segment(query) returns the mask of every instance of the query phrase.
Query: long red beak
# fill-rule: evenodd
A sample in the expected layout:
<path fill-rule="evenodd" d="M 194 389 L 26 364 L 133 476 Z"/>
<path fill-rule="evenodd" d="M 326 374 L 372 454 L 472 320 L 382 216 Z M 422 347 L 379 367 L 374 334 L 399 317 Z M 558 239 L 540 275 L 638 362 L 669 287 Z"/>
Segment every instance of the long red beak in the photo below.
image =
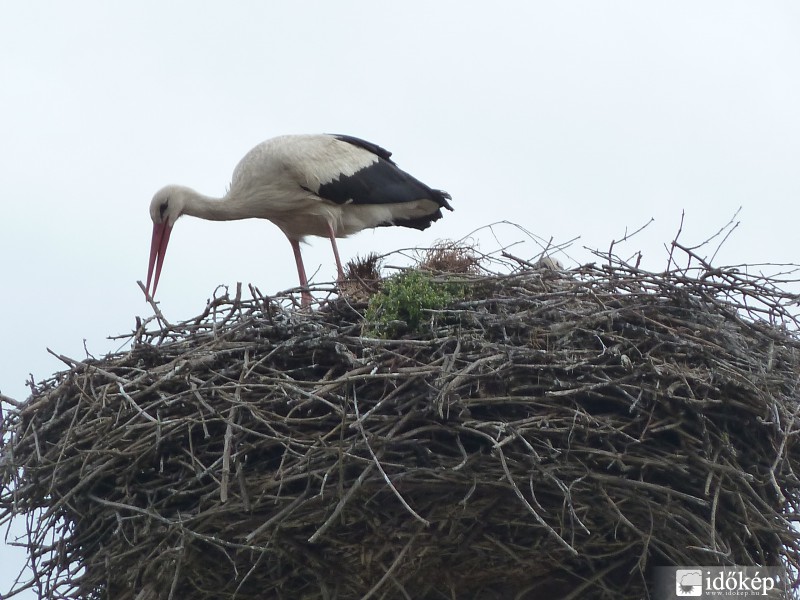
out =
<path fill-rule="evenodd" d="M 146 289 L 148 294 L 152 299 L 155 295 L 166 251 L 172 228 L 167 222 L 158 224 L 154 224 L 153 229 L 151 245 Z M 150 286 L 154 271 L 155 266 L 155 277 L 153 282 L 152 293 L 150 291 Z"/>

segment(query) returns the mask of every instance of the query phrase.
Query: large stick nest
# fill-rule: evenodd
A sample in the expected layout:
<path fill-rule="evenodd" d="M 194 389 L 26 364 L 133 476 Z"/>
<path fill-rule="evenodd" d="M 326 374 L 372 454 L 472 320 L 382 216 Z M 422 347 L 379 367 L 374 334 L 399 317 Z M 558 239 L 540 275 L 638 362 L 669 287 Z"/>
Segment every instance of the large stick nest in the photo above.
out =
<path fill-rule="evenodd" d="M 96 360 L 67 360 L 72 368 L 39 385 L 30 398 L 6 413 L 0 522 L 27 513 L 32 585 L 42 597 L 133 599 L 318 598 L 643 598 L 658 565 L 800 565 L 800 545 L 792 524 L 800 496 L 800 447 L 797 442 L 800 345 L 789 307 L 795 300 L 771 278 L 701 265 L 654 274 L 614 261 L 567 271 L 524 269 L 503 275 L 481 272 L 470 263 L 462 274 L 435 274 L 433 284 L 457 281 L 464 294 L 441 309 L 428 310 L 414 330 L 395 321 L 392 337 L 379 337 L 364 320 L 366 303 L 342 297 L 310 311 L 297 311 L 256 291 L 218 294 L 198 318 L 174 325 L 159 316 L 138 324 L 131 349 Z"/>

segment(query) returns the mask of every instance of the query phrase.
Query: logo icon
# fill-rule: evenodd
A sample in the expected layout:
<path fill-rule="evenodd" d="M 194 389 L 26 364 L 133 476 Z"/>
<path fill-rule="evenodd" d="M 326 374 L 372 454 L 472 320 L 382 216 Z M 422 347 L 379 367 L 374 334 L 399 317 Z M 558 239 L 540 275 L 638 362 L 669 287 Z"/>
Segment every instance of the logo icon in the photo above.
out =
<path fill-rule="evenodd" d="M 700 570 L 677 569 L 675 578 L 676 580 L 676 596 L 681 597 L 700 597 L 703 595 L 702 574 Z"/>

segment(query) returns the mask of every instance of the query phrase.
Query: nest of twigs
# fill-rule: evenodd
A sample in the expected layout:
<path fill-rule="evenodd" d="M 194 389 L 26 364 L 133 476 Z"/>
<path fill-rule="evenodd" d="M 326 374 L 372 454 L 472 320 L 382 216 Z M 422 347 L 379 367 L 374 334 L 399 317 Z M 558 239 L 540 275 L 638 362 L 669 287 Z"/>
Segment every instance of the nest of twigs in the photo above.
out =
<path fill-rule="evenodd" d="M 433 283 L 458 282 L 463 294 L 444 307 L 428 311 L 420 325 L 389 338 L 374 336 L 364 318 L 366 304 L 341 297 L 305 313 L 256 291 L 218 294 L 197 319 L 170 325 L 160 315 L 138 324 L 130 350 L 97 360 L 66 360 L 71 368 L 40 384 L 30 398 L 7 413 L 0 517 L 29 514 L 29 556 L 35 576 L 31 584 L 42 597 L 131 599 L 582 598 L 645 599 L 656 565 L 800 566 L 800 545 L 792 524 L 799 500 L 798 391 L 800 351 L 795 320 L 787 307 L 796 300 L 771 278 L 701 264 L 655 275 L 617 261 L 565 271 L 522 267 L 508 274 L 486 273 L 469 260 L 464 273 L 432 275 Z"/>

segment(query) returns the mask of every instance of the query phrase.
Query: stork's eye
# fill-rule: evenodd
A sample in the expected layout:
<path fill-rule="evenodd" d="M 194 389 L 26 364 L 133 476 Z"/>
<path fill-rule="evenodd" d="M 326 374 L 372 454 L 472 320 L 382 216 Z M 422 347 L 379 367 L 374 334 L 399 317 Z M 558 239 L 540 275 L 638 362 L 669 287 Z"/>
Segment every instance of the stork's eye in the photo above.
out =
<path fill-rule="evenodd" d="M 159 207 L 160 218 L 163 220 L 168 207 L 168 201 L 164 201 Z"/>

